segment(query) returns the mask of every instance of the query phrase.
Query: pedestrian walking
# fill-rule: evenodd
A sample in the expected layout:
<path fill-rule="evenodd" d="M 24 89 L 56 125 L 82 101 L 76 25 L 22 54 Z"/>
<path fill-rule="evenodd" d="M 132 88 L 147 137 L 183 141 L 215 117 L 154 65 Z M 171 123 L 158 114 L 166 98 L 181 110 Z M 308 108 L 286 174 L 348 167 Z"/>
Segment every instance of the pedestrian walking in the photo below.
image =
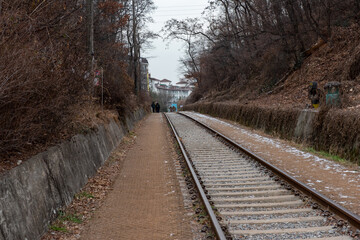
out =
<path fill-rule="evenodd" d="M 156 112 L 159 113 L 160 111 L 160 104 L 157 102 L 155 106 L 156 108 Z"/>
<path fill-rule="evenodd" d="M 155 111 L 155 103 L 153 101 L 151 105 L 152 110 L 153 114 Z"/>

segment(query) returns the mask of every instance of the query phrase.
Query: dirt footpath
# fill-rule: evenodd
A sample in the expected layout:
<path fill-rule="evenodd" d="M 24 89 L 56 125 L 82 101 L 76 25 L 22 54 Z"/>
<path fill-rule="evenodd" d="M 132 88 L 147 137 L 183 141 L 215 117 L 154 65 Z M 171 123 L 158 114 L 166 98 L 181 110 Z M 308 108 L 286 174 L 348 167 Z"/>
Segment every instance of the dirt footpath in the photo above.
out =
<path fill-rule="evenodd" d="M 184 209 L 182 196 L 177 180 L 173 163 L 173 156 L 171 152 L 172 145 L 167 134 L 168 129 L 165 120 L 161 114 L 151 114 L 144 122 L 137 132 L 137 137 L 134 145 L 129 151 L 125 159 L 120 173 L 110 193 L 104 203 L 87 226 L 81 235 L 81 239 L 87 240 L 96 239 L 102 240 L 113 239 L 134 239 L 138 240 L 145 239 L 193 239 L 190 227 L 190 221 Z"/>

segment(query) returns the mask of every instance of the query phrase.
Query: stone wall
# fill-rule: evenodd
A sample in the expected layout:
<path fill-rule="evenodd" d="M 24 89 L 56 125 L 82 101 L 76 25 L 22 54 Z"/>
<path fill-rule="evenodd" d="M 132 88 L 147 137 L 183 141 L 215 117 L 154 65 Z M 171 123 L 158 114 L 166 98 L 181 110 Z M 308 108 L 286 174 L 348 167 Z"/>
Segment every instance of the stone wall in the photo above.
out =
<path fill-rule="evenodd" d="M 112 150 L 117 147 L 124 135 L 134 127 L 134 124 L 145 116 L 146 112 L 142 110 L 136 112 L 127 116 L 121 124 L 112 119 L 106 126 L 101 126 L 95 131 L 86 135 L 76 135 L 69 141 L 63 143 L 33 157 L 17 167 L 0 176 L 1 185 L 0 188 L 0 240 L 15 239 L 27 240 L 40 239 L 41 235 L 45 232 L 51 220 L 55 219 L 57 214 L 57 210 L 69 204 L 72 200 L 75 194 L 85 185 L 90 177 L 94 176 L 98 168 L 103 165 L 106 160 L 109 156 Z"/>
<path fill-rule="evenodd" d="M 283 139 L 291 140 L 298 143 L 302 143 L 319 151 L 325 151 L 345 158 L 355 163 L 360 164 L 360 113 L 356 111 L 337 109 L 322 109 L 321 111 L 287 108 L 282 108 L 222 103 L 197 103 L 184 106 L 184 110 L 195 111 L 213 116 L 232 120 L 249 127 L 262 130 L 267 133 Z"/>

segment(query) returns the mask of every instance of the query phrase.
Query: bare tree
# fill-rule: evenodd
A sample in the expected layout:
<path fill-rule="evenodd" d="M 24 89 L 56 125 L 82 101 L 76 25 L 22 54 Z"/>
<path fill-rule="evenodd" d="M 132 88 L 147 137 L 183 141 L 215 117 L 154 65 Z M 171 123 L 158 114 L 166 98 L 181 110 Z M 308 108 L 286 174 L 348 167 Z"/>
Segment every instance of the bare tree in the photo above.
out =
<path fill-rule="evenodd" d="M 74 115 L 71 109 L 76 105 L 93 98 L 92 81 L 89 70 L 89 53 L 96 53 L 97 67 L 103 68 L 106 106 L 122 111 L 131 104 L 136 102 L 136 97 L 132 94 L 134 86 L 133 80 L 127 73 L 127 62 L 128 58 L 126 34 L 132 32 L 128 24 L 131 15 L 126 4 L 130 1 L 120 0 L 99 0 L 25 1 L 21 0 L 5 1 L 0 0 L 0 143 L 0 160 L 9 156 L 18 156 L 19 152 L 38 149 L 39 145 L 45 145 L 63 138 L 74 131 Z M 143 13 L 135 17 L 144 25 L 144 21 L 137 18 L 148 14 L 145 8 Z M 89 28 L 93 26 L 94 36 L 90 43 Z M 140 2 L 152 5 L 150 0 Z M 94 17 L 93 24 L 90 23 L 92 13 Z M 92 52 L 90 45 L 95 45 Z M 142 32 L 138 25 L 138 33 Z"/>
<path fill-rule="evenodd" d="M 130 67 L 129 71 L 133 78 L 135 82 L 135 93 L 138 94 L 140 90 L 140 68 L 141 50 L 143 46 L 147 44 L 147 42 L 152 40 L 156 35 L 148 31 L 146 27 L 147 23 L 152 21 L 151 15 L 150 15 L 155 8 L 154 4 L 152 0 L 132 0 L 130 6 L 129 1 L 125 1 L 124 5 L 128 12 L 130 17 L 126 31 L 127 42 L 129 49 L 130 63 Z M 148 38 L 142 37 L 147 36 Z"/>
<path fill-rule="evenodd" d="M 260 0 L 220 0 L 211 1 L 207 11 L 220 12 L 217 17 L 207 18 L 209 29 L 203 29 L 199 21 L 195 19 L 188 19 L 184 21 L 179 21 L 175 19 L 168 21 L 164 28 L 169 39 L 180 39 L 186 44 L 186 56 L 181 60 L 187 76 L 200 76 L 200 82 L 199 87 L 206 91 L 215 87 L 220 90 L 233 86 L 239 87 L 245 85 L 255 79 L 257 85 L 262 85 L 266 88 L 270 88 L 288 76 L 290 72 L 300 67 L 302 63 L 314 47 L 320 38 L 322 43 L 327 42 L 335 25 L 347 22 L 358 14 L 360 5 L 358 0 L 343 1 L 339 0 L 312 1 L 306 0 L 278 0 L 274 1 Z"/>

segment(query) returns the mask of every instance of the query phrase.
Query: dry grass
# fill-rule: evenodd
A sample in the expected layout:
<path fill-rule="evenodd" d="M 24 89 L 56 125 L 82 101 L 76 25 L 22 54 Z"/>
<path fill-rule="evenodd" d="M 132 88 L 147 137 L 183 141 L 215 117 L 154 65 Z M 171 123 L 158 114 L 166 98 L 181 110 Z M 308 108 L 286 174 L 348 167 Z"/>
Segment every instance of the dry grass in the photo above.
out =
<path fill-rule="evenodd" d="M 58 134 L 54 135 L 49 135 L 45 142 L 30 144 L 31 148 L 24 148 L 23 150 L 19 150 L 14 154 L 9 155 L 5 156 L 3 154 L 0 163 L 0 172 L 8 170 L 16 166 L 22 162 L 27 160 L 33 156 L 39 153 L 44 151 L 51 146 L 53 146 L 71 138 L 73 136 L 77 134 L 86 134 L 92 131 L 96 130 L 97 126 L 108 123 L 110 119 L 115 119 L 113 120 L 118 121 L 118 114 L 116 110 L 106 109 L 102 110 L 101 106 L 97 105 L 96 100 L 88 101 L 82 101 L 75 104 L 69 106 L 69 121 L 64 125 L 63 125 Z"/>
<path fill-rule="evenodd" d="M 227 119 L 238 122 L 241 124 L 252 128 L 259 129 L 267 133 L 285 139 L 303 143 L 304 139 L 298 139 L 295 135 L 295 129 L 297 125 L 298 117 L 302 109 L 285 107 L 281 108 L 263 105 L 247 105 L 232 103 L 223 103 L 218 102 L 214 103 L 197 103 L 184 106 L 186 110 L 192 110 L 218 117 Z M 360 136 L 358 130 L 360 127 L 360 113 L 348 110 L 334 109 L 323 109 L 317 116 L 312 127 L 313 129 L 311 136 L 307 136 L 306 145 L 312 147 L 318 151 L 324 151 L 333 155 L 337 155 L 350 161 L 356 164 L 360 164 L 360 154 L 359 150 L 360 140 Z"/>

